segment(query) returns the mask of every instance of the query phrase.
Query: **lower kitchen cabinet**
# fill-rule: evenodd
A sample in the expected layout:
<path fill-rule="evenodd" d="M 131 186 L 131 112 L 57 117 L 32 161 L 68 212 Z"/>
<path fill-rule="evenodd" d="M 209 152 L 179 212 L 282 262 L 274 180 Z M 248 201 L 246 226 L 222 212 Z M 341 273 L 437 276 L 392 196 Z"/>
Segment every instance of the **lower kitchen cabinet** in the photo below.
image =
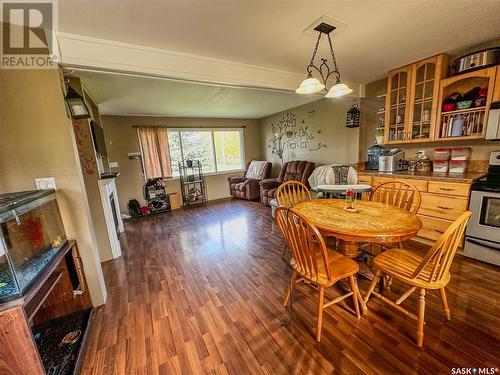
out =
<path fill-rule="evenodd" d="M 435 180 L 430 177 L 428 179 L 422 178 L 402 178 L 365 174 L 361 171 L 359 174 L 359 180 L 364 184 L 369 184 L 374 188 L 382 183 L 396 180 L 412 184 L 420 191 L 422 198 L 421 206 L 417 212 L 417 216 L 422 220 L 422 227 L 415 239 L 417 240 L 421 239 L 425 242 L 437 240 L 445 231 L 452 222 L 468 209 L 470 188 L 472 181 L 468 182 L 459 182 L 440 180 Z"/>

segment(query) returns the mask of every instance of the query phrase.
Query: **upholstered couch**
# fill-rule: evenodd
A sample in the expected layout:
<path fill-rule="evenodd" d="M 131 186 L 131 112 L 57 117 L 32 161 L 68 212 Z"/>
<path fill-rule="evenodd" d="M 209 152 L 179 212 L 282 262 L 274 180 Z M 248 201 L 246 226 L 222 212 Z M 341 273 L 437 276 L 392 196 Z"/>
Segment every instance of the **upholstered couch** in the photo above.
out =
<path fill-rule="evenodd" d="M 277 178 L 265 179 L 260 182 L 260 196 L 261 202 L 267 205 L 270 205 L 271 200 L 274 199 L 276 190 L 282 183 L 293 180 L 302 182 L 309 188 L 308 179 L 315 168 L 315 163 L 304 161 L 290 161 L 283 165 Z"/>
<path fill-rule="evenodd" d="M 254 177 L 259 177 L 257 178 L 247 178 L 249 171 L 250 164 L 254 161 L 251 161 L 246 168 L 244 177 L 238 176 L 232 176 L 228 178 L 231 197 L 249 200 L 255 200 L 259 198 L 260 194 L 259 183 L 264 179 L 270 178 L 271 170 L 272 166 L 271 162 L 266 162 L 261 170 L 261 176 L 251 176 Z"/>

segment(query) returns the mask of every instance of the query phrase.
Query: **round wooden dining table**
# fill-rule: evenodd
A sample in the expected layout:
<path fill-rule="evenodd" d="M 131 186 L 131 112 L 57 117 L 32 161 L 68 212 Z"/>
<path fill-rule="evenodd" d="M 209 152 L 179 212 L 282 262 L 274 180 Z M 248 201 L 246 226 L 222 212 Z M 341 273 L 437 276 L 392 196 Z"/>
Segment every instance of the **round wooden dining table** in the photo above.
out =
<path fill-rule="evenodd" d="M 299 203 L 292 208 L 306 217 L 310 222 L 314 224 L 323 235 L 337 238 L 337 250 L 344 255 L 352 257 L 359 256 L 359 243 L 374 243 L 381 244 L 396 243 L 414 237 L 422 226 L 420 219 L 415 215 L 396 207 L 382 203 L 362 200 L 356 200 L 356 213 L 344 210 L 344 199 L 315 199 Z"/>

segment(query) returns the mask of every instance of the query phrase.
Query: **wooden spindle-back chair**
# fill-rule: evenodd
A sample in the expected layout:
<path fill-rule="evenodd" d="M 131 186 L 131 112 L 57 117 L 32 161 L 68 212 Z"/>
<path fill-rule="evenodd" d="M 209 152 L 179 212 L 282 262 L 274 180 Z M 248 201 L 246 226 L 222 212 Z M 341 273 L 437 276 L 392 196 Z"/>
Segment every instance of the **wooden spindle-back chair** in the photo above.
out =
<path fill-rule="evenodd" d="M 409 316 L 417 320 L 417 343 L 420 348 L 423 344 L 423 334 L 425 307 L 425 294 L 427 289 L 436 289 L 440 291 L 444 311 L 446 319 L 450 320 L 450 312 L 446 296 L 445 289 L 450 280 L 450 268 L 464 234 L 467 225 L 473 212 L 467 211 L 457 218 L 440 237 L 423 258 L 409 251 L 401 249 L 392 249 L 380 254 L 374 258 L 374 263 L 377 268 L 376 274 L 371 283 L 364 298 L 367 303 L 372 294 Z M 390 300 L 374 291 L 375 286 L 382 274 L 382 272 L 411 286 L 397 301 Z M 399 305 L 417 289 L 419 290 L 418 309 L 418 317 Z"/>
<path fill-rule="evenodd" d="M 275 195 L 278 206 L 289 208 L 303 201 L 312 200 L 311 193 L 306 185 L 298 181 L 287 181 L 281 185 L 277 190 Z M 285 254 L 287 246 L 286 240 L 282 247 L 281 254 L 282 259 Z"/>
<path fill-rule="evenodd" d="M 373 201 L 388 204 L 402 209 L 414 214 L 417 212 L 421 204 L 421 195 L 418 189 L 414 185 L 404 182 L 395 180 L 383 183 L 377 186 L 370 194 L 370 200 Z M 403 246 L 400 239 L 398 242 L 399 248 Z M 382 251 L 385 246 L 381 246 Z"/>
<path fill-rule="evenodd" d="M 372 192 L 369 199 L 372 201 L 384 203 L 397 207 L 412 213 L 416 213 L 420 206 L 421 202 L 421 195 L 417 188 L 413 185 L 408 183 L 396 180 L 383 183 L 377 186 Z"/>
<path fill-rule="evenodd" d="M 276 216 L 283 226 L 286 238 L 292 254 L 290 265 L 293 269 L 289 284 L 284 299 L 284 305 L 286 306 L 294 286 L 301 281 L 306 280 L 318 289 L 319 293 L 316 337 L 317 341 L 321 341 L 321 336 L 323 317 L 323 309 L 341 301 L 352 295 L 356 316 L 360 318 L 358 301 L 359 293 L 355 276 L 359 269 L 358 264 L 351 259 L 333 251 L 328 251 L 323 238 L 315 226 L 303 216 L 291 208 L 277 207 Z M 324 289 L 332 286 L 341 279 L 349 279 L 351 291 L 331 301 L 324 303 Z M 296 276 L 300 276 L 299 281 Z"/>
<path fill-rule="evenodd" d="M 289 208 L 303 201 L 312 200 L 311 193 L 306 185 L 298 181 L 289 181 L 284 183 L 277 189 L 276 194 L 276 199 L 278 206 L 282 206 L 286 208 Z"/>

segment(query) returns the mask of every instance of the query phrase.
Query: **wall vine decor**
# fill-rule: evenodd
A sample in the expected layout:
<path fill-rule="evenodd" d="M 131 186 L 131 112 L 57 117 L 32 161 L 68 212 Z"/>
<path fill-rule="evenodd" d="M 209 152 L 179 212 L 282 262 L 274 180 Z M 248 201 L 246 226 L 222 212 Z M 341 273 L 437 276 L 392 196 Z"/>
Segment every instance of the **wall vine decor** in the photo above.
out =
<path fill-rule="evenodd" d="M 300 124 L 297 124 L 297 119 L 294 113 L 289 112 L 276 122 L 271 124 L 273 136 L 267 142 L 268 149 L 271 149 L 272 154 L 280 159 L 283 164 L 283 156 L 284 152 L 287 148 L 291 150 L 298 149 L 306 149 L 311 152 L 316 151 L 327 147 L 325 143 L 315 141 L 315 136 L 321 133 L 321 129 L 318 129 L 315 135 L 309 128 L 304 119 L 300 120 Z"/>
<path fill-rule="evenodd" d="M 88 175 L 93 175 L 97 173 L 97 164 L 95 158 L 91 153 L 85 152 L 85 149 L 90 149 L 93 147 L 92 142 L 93 142 L 89 135 L 90 130 L 84 131 L 83 124 L 82 120 L 77 119 L 73 119 L 72 121 L 75 137 L 76 142 L 83 174 Z"/>

